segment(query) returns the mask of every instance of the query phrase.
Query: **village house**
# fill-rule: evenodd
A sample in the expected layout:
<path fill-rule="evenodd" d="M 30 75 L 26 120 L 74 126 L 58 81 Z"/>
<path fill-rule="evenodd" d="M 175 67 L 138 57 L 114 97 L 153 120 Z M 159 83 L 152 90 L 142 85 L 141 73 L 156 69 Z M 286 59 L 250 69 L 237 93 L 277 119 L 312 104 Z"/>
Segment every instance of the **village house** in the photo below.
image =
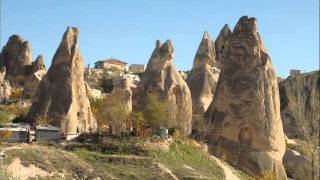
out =
<path fill-rule="evenodd" d="M 107 69 L 116 68 L 123 71 L 128 71 L 128 63 L 125 62 L 117 59 L 109 59 L 105 60 L 97 61 L 95 64 L 95 68 L 100 69 Z"/>

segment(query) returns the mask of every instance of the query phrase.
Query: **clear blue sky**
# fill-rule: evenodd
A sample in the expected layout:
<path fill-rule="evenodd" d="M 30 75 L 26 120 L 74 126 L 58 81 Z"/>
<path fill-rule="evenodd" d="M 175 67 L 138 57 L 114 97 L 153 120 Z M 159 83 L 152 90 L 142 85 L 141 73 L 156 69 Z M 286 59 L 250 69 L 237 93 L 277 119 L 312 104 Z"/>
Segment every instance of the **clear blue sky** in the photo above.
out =
<path fill-rule="evenodd" d="M 1 48 L 12 34 L 19 34 L 26 40 L 31 41 L 34 60 L 39 53 L 44 55 L 47 66 L 51 64 L 52 57 L 58 46 L 67 26 L 77 26 L 80 30 L 79 45 L 86 64 L 93 64 L 95 61 L 112 57 L 121 59 L 131 63 L 147 63 L 155 44 L 155 40 L 159 39 L 163 42 L 167 39 L 172 40 L 176 53 L 174 64 L 180 69 L 187 70 L 191 69 L 193 60 L 204 31 L 208 31 L 212 39 L 215 39 L 223 25 L 227 23 L 232 29 L 239 18 L 244 15 L 257 17 L 259 31 L 271 57 L 278 76 L 287 76 L 290 69 L 297 68 L 306 71 L 319 69 L 319 0 L 205 0 L 126 0 L 1 0 Z"/>

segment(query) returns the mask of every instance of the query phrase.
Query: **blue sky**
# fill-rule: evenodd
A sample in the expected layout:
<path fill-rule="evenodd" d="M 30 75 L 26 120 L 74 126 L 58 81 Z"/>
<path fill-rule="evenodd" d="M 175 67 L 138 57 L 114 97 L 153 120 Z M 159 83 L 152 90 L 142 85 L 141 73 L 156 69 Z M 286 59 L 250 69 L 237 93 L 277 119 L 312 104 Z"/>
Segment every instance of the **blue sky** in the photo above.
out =
<path fill-rule="evenodd" d="M 1 48 L 12 34 L 19 34 L 26 40 L 31 41 L 34 59 L 40 54 L 44 55 L 47 66 L 51 64 L 52 57 L 60 42 L 63 34 L 67 26 L 75 26 L 80 29 L 79 42 L 81 51 L 86 63 L 93 64 L 95 61 L 112 57 L 124 60 L 130 63 L 147 63 L 158 38 L 163 42 L 167 39 L 172 40 L 176 53 L 174 63 L 178 69 L 188 70 L 192 68 L 193 59 L 204 31 L 208 31 L 212 39 L 216 38 L 223 25 L 227 23 L 232 29 L 239 18 L 244 15 L 256 17 L 258 21 L 258 29 L 271 57 L 278 76 L 287 76 L 290 69 L 296 68 L 305 71 L 315 70 L 319 68 L 319 0 L 197 0 L 134 0 L 25 0 L 1 0 Z"/>

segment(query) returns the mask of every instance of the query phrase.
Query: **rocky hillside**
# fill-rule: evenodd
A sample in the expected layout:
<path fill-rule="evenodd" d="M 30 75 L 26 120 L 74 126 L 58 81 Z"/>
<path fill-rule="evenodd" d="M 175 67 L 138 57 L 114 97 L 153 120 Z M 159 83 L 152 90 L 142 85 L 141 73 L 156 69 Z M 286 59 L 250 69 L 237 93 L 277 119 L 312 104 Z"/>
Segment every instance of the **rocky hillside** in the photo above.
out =
<path fill-rule="evenodd" d="M 306 127 L 306 131 L 310 132 L 310 128 L 314 127 L 318 124 L 319 120 L 320 104 L 320 80 L 319 71 L 312 71 L 314 72 L 305 73 L 300 75 L 290 76 L 286 79 L 280 82 L 279 84 L 281 107 L 281 116 L 284 126 L 284 130 L 286 134 L 289 138 L 296 138 L 303 139 L 306 132 L 302 129 L 302 125 Z"/>

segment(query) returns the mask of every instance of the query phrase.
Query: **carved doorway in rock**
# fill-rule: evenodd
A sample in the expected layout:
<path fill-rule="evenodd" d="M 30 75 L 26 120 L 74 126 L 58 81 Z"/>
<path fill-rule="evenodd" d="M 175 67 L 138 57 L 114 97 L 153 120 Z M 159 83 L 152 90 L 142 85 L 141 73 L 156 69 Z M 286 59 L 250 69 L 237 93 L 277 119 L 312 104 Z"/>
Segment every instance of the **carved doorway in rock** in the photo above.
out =
<path fill-rule="evenodd" d="M 239 132 L 238 138 L 240 145 L 239 154 L 238 165 L 241 166 L 245 159 L 246 153 L 251 147 L 252 139 L 252 132 L 251 128 L 247 127 L 242 127 Z"/>

